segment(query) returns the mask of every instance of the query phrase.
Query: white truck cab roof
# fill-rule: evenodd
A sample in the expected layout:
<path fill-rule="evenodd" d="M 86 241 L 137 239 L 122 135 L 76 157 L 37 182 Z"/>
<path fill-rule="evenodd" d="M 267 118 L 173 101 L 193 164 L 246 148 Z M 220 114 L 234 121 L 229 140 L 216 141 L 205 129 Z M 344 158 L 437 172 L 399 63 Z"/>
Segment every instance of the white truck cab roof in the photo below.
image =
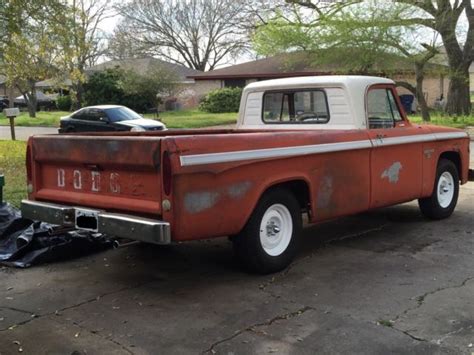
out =
<path fill-rule="evenodd" d="M 369 87 L 380 84 L 385 85 L 395 85 L 394 81 L 386 78 L 368 76 L 332 75 L 330 76 L 319 76 L 299 77 L 268 80 L 252 83 L 245 87 L 241 100 L 237 127 L 248 129 L 261 129 L 262 127 L 270 129 L 367 129 L 366 108 L 366 94 Z M 264 105 L 268 105 L 264 99 L 265 95 L 292 92 L 307 92 L 312 90 L 324 92 L 328 113 L 328 121 L 324 122 L 297 124 L 293 122 L 268 122 L 263 119 L 265 109 Z"/>

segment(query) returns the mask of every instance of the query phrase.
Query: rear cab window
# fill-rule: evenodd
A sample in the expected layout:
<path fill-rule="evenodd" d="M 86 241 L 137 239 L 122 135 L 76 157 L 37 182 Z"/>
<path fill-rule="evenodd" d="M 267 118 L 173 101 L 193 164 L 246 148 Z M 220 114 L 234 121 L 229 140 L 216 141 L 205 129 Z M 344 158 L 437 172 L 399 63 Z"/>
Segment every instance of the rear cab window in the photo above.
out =
<path fill-rule="evenodd" d="M 309 89 L 307 90 L 273 91 L 264 93 L 263 100 L 262 121 L 267 124 L 275 123 L 286 124 L 297 124 L 301 123 L 322 124 L 328 123 L 330 118 L 326 92 L 321 89 Z"/>

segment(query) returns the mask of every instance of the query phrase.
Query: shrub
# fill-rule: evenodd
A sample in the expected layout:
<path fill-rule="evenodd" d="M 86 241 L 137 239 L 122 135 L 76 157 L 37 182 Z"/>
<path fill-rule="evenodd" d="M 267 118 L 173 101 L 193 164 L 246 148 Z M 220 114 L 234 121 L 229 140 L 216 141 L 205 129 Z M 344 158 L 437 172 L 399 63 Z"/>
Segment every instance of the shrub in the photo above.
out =
<path fill-rule="evenodd" d="M 239 108 L 240 100 L 242 93 L 242 88 L 224 88 L 220 89 L 214 90 L 207 94 L 205 98 L 200 102 L 199 109 L 206 112 L 213 113 L 238 112 Z"/>
<path fill-rule="evenodd" d="M 63 111 L 68 111 L 71 109 L 72 103 L 71 97 L 68 95 L 64 95 L 66 96 L 59 96 L 56 100 L 56 106 L 58 110 Z"/>

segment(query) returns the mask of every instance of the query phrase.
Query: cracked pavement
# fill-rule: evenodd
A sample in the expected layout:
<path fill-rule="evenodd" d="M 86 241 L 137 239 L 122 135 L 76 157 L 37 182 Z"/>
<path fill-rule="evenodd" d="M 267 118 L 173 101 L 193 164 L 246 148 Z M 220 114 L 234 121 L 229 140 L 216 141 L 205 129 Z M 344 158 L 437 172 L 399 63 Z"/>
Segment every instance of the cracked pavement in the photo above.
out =
<path fill-rule="evenodd" d="M 243 354 L 256 353 L 297 354 L 330 353 L 372 354 L 386 353 L 473 354 L 474 347 L 474 182 L 462 187 L 458 207 L 454 215 L 447 220 L 434 222 L 422 218 L 414 202 L 341 219 L 305 229 L 303 247 L 297 259 L 287 270 L 274 275 L 260 276 L 244 274 L 233 261 L 230 243 L 225 239 L 166 246 L 138 245 L 24 270 L 0 268 L 0 354 L 17 354 L 20 350 L 26 354 L 140 354 L 173 353 Z"/>

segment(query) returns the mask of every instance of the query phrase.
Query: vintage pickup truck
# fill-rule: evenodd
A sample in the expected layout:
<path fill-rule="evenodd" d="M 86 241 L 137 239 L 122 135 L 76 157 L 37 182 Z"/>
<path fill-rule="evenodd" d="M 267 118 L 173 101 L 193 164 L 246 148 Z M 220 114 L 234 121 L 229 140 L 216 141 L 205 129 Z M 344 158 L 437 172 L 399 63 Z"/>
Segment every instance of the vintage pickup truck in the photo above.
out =
<path fill-rule="evenodd" d="M 264 273 L 274 272 L 285 268 L 296 254 L 303 214 L 307 213 L 310 224 L 417 199 L 422 213 L 430 219 L 449 218 L 456 206 L 460 184 L 468 181 L 469 139 L 464 131 L 436 126 L 411 124 L 400 105 L 393 81 L 385 78 L 358 76 L 322 76 L 270 80 L 250 84 L 244 89 L 236 129 L 83 134 L 42 135 L 29 138 L 27 153 L 27 172 L 29 199 L 22 202 L 22 214 L 27 217 L 129 239 L 160 244 L 226 236 L 232 240 L 237 257 L 248 270 Z"/>

